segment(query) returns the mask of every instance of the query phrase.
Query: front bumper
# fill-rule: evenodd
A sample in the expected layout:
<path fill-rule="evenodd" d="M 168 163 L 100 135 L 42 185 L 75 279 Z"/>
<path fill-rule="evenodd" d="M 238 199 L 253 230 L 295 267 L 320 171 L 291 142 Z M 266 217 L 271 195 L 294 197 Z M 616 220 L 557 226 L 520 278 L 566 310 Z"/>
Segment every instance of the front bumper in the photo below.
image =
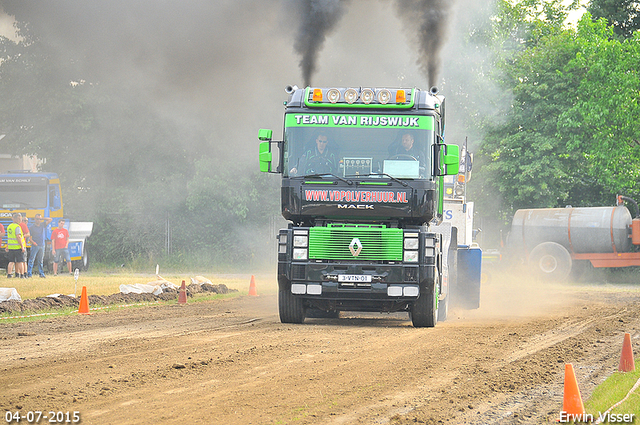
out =
<path fill-rule="evenodd" d="M 279 270 L 280 281 L 290 283 L 290 289 L 293 295 L 309 299 L 315 299 L 363 301 L 411 301 L 417 299 L 421 291 L 420 288 L 433 281 L 435 273 L 435 265 L 409 265 L 401 263 L 393 264 L 372 264 L 322 261 L 322 262 L 307 261 L 305 262 L 279 263 Z M 345 281 L 340 276 L 355 276 L 355 280 Z"/>

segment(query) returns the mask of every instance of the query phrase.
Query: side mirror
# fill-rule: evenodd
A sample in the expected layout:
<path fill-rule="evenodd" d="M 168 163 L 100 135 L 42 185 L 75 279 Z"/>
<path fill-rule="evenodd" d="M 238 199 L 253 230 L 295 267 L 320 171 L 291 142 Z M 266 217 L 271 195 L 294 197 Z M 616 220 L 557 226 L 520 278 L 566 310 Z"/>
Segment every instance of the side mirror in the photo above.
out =
<path fill-rule="evenodd" d="M 442 163 L 445 169 L 445 175 L 454 175 L 458 174 L 460 157 L 459 152 L 459 146 L 454 144 L 445 145 L 444 155 L 443 153 L 442 157 Z"/>
<path fill-rule="evenodd" d="M 273 131 L 269 129 L 260 129 L 258 135 L 259 140 L 264 141 L 271 141 Z"/>
<path fill-rule="evenodd" d="M 259 143 L 259 156 L 260 172 L 271 172 L 272 154 L 270 148 L 270 141 L 264 141 Z"/>
<path fill-rule="evenodd" d="M 273 132 L 269 129 L 260 129 L 258 135 L 260 141 L 259 146 L 259 158 L 260 170 L 261 172 L 276 173 L 282 173 L 282 151 L 283 141 L 273 141 L 272 136 Z M 276 166 L 272 166 L 273 156 L 272 149 L 272 145 L 276 145 L 278 149 L 276 152 L 276 157 L 279 158 L 280 163 Z"/>

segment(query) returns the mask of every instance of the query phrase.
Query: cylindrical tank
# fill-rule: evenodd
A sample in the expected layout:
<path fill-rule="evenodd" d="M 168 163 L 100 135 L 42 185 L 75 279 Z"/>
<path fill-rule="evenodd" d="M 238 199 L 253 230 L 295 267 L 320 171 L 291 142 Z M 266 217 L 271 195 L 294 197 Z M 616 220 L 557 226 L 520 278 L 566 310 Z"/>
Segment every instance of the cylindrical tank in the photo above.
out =
<path fill-rule="evenodd" d="M 627 208 L 623 206 L 609 207 L 570 208 L 529 209 L 518 210 L 514 216 L 508 242 L 508 246 L 513 249 L 528 253 L 539 244 L 545 242 L 555 242 L 565 247 L 569 252 L 578 253 L 600 253 L 627 252 L 631 250 L 630 228 L 632 221 L 631 215 Z"/>

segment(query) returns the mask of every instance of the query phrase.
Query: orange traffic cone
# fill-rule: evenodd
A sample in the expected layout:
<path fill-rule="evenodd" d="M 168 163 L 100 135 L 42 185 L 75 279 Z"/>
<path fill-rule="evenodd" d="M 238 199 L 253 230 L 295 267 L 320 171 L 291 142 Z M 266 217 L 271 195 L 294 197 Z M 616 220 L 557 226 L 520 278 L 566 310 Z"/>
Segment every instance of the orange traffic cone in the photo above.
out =
<path fill-rule="evenodd" d="M 635 368 L 633 354 L 631 343 L 631 337 L 630 333 L 625 333 L 622 350 L 618 371 L 623 372 L 631 372 L 635 371 Z"/>
<path fill-rule="evenodd" d="M 87 315 L 92 313 L 89 313 L 89 308 L 87 292 L 86 286 L 82 287 L 81 297 L 81 301 L 80 299 L 78 314 L 83 314 Z"/>
<path fill-rule="evenodd" d="M 179 290 L 178 303 L 179 304 L 186 304 L 187 302 L 187 298 L 185 282 L 183 279 L 181 286 Z"/>
<path fill-rule="evenodd" d="M 577 381 L 572 364 L 565 364 L 564 392 L 563 405 L 562 411 L 569 415 L 583 415 L 585 412 L 584 406 L 582 401 Z"/>
<path fill-rule="evenodd" d="M 256 288 L 255 279 L 253 274 L 251 277 L 250 286 L 248 294 L 250 296 L 258 296 Z"/>

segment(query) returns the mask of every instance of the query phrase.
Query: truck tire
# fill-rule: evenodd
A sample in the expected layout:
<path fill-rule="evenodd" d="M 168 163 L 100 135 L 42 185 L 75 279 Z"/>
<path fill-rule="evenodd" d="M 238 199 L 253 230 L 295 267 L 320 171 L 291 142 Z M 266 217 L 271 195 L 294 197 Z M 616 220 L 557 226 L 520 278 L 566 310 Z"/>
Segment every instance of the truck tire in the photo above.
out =
<path fill-rule="evenodd" d="M 559 244 L 554 242 L 545 242 L 536 246 L 531 252 L 529 256 L 529 265 L 534 273 L 540 278 L 551 281 L 559 281 L 567 279 L 571 272 L 572 266 L 572 260 L 570 255 L 566 248 Z"/>
<path fill-rule="evenodd" d="M 304 322 L 305 316 L 305 311 L 304 304 L 302 299 L 294 296 L 291 292 L 290 285 L 280 286 L 278 297 L 279 315 L 281 323 L 296 323 L 300 324 Z"/>
<path fill-rule="evenodd" d="M 85 272 L 88 271 L 89 265 L 89 257 L 86 249 L 84 249 L 82 255 L 82 259 L 78 260 L 72 262 L 72 267 L 74 271 L 77 268 L 81 271 Z"/>
<path fill-rule="evenodd" d="M 416 327 L 434 327 L 437 321 L 438 315 L 438 290 L 439 282 L 437 274 L 432 284 L 427 284 L 424 292 L 421 292 L 417 300 L 412 305 L 410 314 L 413 326 Z"/>

